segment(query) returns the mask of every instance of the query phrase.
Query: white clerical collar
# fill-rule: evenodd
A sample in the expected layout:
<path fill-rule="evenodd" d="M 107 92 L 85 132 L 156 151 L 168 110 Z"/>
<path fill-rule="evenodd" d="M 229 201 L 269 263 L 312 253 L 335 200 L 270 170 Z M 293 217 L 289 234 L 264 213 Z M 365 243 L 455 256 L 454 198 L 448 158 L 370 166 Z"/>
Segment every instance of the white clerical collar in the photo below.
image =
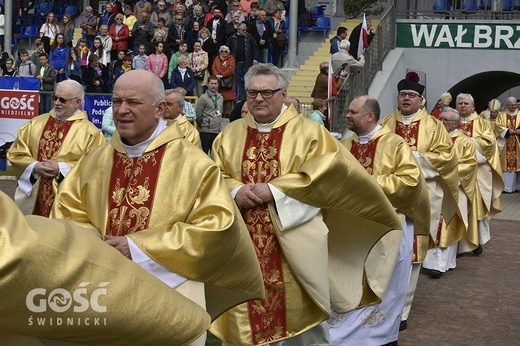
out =
<path fill-rule="evenodd" d="M 274 126 L 277 121 L 280 117 L 288 108 L 285 104 L 283 104 L 281 110 L 280 114 L 275 118 L 269 122 L 267 123 L 260 123 L 255 120 L 253 116 L 253 118 L 257 126 L 259 132 L 270 132 Z"/>
<path fill-rule="evenodd" d="M 401 113 L 399 113 L 402 121 L 405 125 L 409 125 L 418 114 L 421 110 L 420 108 L 418 111 L 410 115 L 404 115 Z"/>
<path fill-rule="evenodd" d="M 159 119 L 157 127 L 148 139 L 138 144 L 132 146 L 124 144 L 121 140 L 122 147 L 130 158 L 141 157 L 144 152 L 150 143 L 165 129 L 166 129 L 167 125 L 166 121 L 162 119 Z"/>
<path fill-rule="evenodd" d="M 60 121 L 65 121 L 69 118 L 78 113 L 82 112 L 82 110 L 78 109 L 73 113 L 73 114 L 68 117 L 62 118 L 57 116 L 55 112 L 55 118 Z"/>
<path fill-rule="evenodd" d="M 183 115 L 181 112 L 175 119 L 172 120 L 175 121 L 176 121 L 181 119 Z"/>
<path fill-rule="evenodd" d="M 360 144 L 364 144 L 368 143 L 373 136 L 378 130 L 382 128 L 382 126 L 378 124 L 376 124 L 376 125 L 372 131 L 365 135 L 358 135 Z"/>
<path fill-rule="evenodd" d="M 469 118 L 472 116 L 470 115 L 466 117 L 462 117 L 461 115 L 460 120 L 461 123 L 465 123 L 469 122 Z"/>
<path fill-rule="evenodd" d="M 449 133 L 450 137 L 459 129 L 456 128 L 450 132 Z"/>
<path fill-rule="evenodd" d="M 511 116 L 513 116 L 517 113 L 516 109 L 514 112 L 507 111 L 507 114 Z"/>

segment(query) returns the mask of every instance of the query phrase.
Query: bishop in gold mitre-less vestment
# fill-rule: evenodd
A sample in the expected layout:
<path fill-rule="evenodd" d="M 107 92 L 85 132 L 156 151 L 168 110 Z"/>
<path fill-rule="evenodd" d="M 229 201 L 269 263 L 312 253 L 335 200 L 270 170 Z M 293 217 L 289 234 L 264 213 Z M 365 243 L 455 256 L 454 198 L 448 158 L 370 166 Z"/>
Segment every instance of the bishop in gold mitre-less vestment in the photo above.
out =
<path fill-rule="evenodd" d="M 268 183 L 274 195 L 274 201 L 249 209 L 242 210 L 264 277 L 266 299 L 249 302 L 227 311 L 212 324 L 210 331 L 230 345 L 261 345 L 296 337 L 328 320 L 331 306 L 337 311 L 346 312 L 359 307 L 380 302 L 388 285 L 396 260 L 402 235 L 402 225 L 393 208 L 376 182 L 347 150 L 321 126 L 300 116 L 291 103 L 281 106 L 280 114 L 270 124 L 258 124 L 250 113 L 243 119 L 230 123 L 216 139 L 212 151 L 212 157 L 223 172 L 229 192 L 246 184 Z M 313 212 L 301 212 L 310 206 Z"/>

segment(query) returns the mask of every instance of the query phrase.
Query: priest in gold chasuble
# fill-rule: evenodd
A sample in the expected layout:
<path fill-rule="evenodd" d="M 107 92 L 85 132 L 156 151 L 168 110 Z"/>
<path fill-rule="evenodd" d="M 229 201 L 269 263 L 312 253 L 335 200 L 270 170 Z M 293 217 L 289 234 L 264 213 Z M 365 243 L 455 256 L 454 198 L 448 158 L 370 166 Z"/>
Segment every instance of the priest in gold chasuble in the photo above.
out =
<path fill-rule="evenodd" d="M 124 74 L 115 84 L 113 97 L 114 119 L 117 132 L 110 142 L 88 153 L 70 173 L 60 189 L 53 211 L 53 217 L 69 220 L 77 225 L 88 229 L 167 284 L 204 307 L 213 318 L 231 307 L 248 300 L 264 298 L 260 269 L 244 224 L 215 163 L 200 150 L 185 139 L 176 122 L 168 126 L 162 118 L 166 107 L 163 84 L 158 77 L 148 71 L 136 70 Z M 143 82 L 151 88 L 146 90 L 140 89 Z"/>
<path fill-rule="evenodd" d="M 321 126 L 300 116 L 290 102 L 285 104 L 287 81 L 281 72 L 272 64 L 257 64 L 250 68 L 245 78 L 246 92 L 249 112 L 245 117 L 227 125 L 213 143 L 212 156 L 223 173 L 228 187 L 242 213 L 263 274 L 266 298 L 237 306 L 220 316 L 209 330 L 230 345 L 278 345 L 286 339 L 294 344 L 329 344 L 327 322 L 331 305 L 337 311 L 346 312 L 359 307 L 380 302 L 388 285 L 396 260 L 402 233 L 399 219 L 378 185 L 348 151 Z"/>
<path fill-rule="evenodd" d="M 86 112 L 80 110 L 84 94 L 83 87 L 71 79 L 58 84 L 54 98 L 54 107 L 49 113 L 43 114 L 30 120 L 19 129 L 17 137 L 10 149 L 7 156 L 13 167 L 18 181 L 15 197 L 16 202 L 24 214 L 34 214 L 48 217 L 52 207 L 59 184 L 83 155 L 90 149 L 105 143 L 102 133 L 88 119 Z"/>
<path fill-rule="evenodd" d="M 441 214 L 448 224 L 454 219 L 459 218 L 457 207 L 458 195 L 457 168 L 457 162 L 452 149 L 453 145 L 445 128 L 438 120 L 428 114 L 422 106 L 423 94 L 425 87 L 419 83 L 419 76 L 412 72 L 407 74 L 406 78 L 400 81 L 397 86 L 398 94 L 397 98 L 398 108 L 394 113 L 386 116 L 379 124 L 388 126 L 390 130 L 403 138 L 409 145 L 420 166 L 428 188 L 431 209 L 430 214 L 430 234 L 432 239 L 436 239 L 441 218 Z M 410 278 L 407 299 L 403 313 L 402 320 L 405 325 L 410 310 L 422 262 L 427 254 L 418 252 L 414 256 L 414 262 Z M 425 244 L 414 247 L 414 251 L 425 248 Z M 415 239 L 417 243 L 426 239 Z"/>
<path fill-rule="evenodd" d="M 517 108 L 517 100 L 513 97 L 509 97 L 507 100 L 507 110 L 499 114 L 499 115 L 496 121 L 495 134 L 497 138 L 505 140 L 505 145 L 500 155 L 500 159 L 505 185 L 504 192 L 508 193 L 512 193 L 520 189 L 520 162 L 520 114 Z"/>
<path fill-rule="evenodd" d="M 477 153 L 478 170 L 477 175 L 478 188 L 477 192 L 478 196 L 477 201 L 477 217 L 479 221 L 479 247 L 476 254 L 480 254 L 483 251 L 481 245 L 485 244 L 490 238 L 489 218 L 501 211 L 500 201 L 499 197 L 504 189 L 504 184 L 495 134 L 492 129 L 490 123 L 479 117 L 475 110 L 473 97 L 469 94 L 459 94 L 456 99 L 456 108 L 460 115 L 460 120 L 459 127 L 467 136 L 471 137 L 476 145 Z"/>
<path fill-rule="evenodd" d="M 458 248 L 453 249 L 459 253 L 463 253 L 475 250 L 479 246 L 478 230 L 477 209 L 476 205 L 478 196 L 477 191 L 477 162 L 476 147 L 475 143 L 458 128 L 460 119 L 458 112 L 454 108 L 447 107 L 442 111 L 439 119 L 444 125 L 449 133 L 453 143 L 458 163 L 459 195 L 459 208 L 463 217 L 463 222 L 453 222 L 448 226 L 449 232 L 441 232 L 441 236 L 436 239 L 440 246 L 449 246 L 453 241 L 449 238 L 458 237 L 462 237 L 458 244 Z"/>
<path fill-rule="evenodd" d="M 185 138 L 192 143 L 202 149 L 201 145 L 200 136 L 198 131 L 189 121 L 186 115 L 182 113 L 183 108 L 184 104 L 184 98 L 183 94 L 177 91 L 171 90 L 166 90 L 166 97 L 167 111 L 165 112 L 164 119 L 168 121 L 168 124 L 173 124 L 171 123 L 177 122 L 178 125 Z"/>
<path fill-rule="evenodd" d="M 406 216 L 404 223 L 404 233 L 396 265 L 386 293 L 381 303 L 368 306 L 343 314 L 332 311 L 329 326 L 332 345 L 383 345 L 397 342 L 400 320 L 405 301 L 412 259 L 413 247 L 422 244 L 428 245 L 430 208 L 428 191 L 419 166 L 408 144 L 399 136 L 391 132 L 387 127 L 378 125 L 380 110 L 377 100 L 369 96 L 358 96 L 349 104 L 347 116 L 347 129 L 354 131 L 354 135 L 343 140 L 342 143 L 374 178 L 380 185 L 399 215 Z M 426 237 L 426 242 L 414 242 L 414 233 L 417 238 Z"/>

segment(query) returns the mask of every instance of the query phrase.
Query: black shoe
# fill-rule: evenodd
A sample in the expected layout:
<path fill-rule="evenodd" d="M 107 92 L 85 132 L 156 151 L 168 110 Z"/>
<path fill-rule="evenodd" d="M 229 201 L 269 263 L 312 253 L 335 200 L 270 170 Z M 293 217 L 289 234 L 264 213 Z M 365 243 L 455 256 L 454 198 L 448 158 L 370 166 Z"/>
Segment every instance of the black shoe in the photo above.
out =
<path fill-rule="evenodd" d="M 404 320 L 400 322 L 399 331 L 403 331 L 403 330 L 407 329 L 407 320 Z"/>
<path fill-rule="evenodd" d="M 482 254 L 483 250 L 482 246 L 479 244 L 478 248 L 472 251 L 474 255 L 478 256 Z"/>
<path fill-rule="evenodd" d="M 443 273 L 441 271 L 435 270 L 430 270 L 430 274 L 432 278 L 438 279 L 442 277 Z"/>

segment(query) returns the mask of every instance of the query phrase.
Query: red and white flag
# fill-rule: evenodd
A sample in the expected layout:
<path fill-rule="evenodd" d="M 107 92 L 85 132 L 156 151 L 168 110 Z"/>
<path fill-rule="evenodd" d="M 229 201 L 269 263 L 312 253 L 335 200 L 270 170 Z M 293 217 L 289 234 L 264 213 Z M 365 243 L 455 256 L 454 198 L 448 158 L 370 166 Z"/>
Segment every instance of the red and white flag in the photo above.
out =
<path fill-rule="evenodd" d="M 362 27 L 360 33 L 358 48 L 357 57 L 358 57 L 364 53 L 364 51 L 368 46 L 368 39 L 367 24 L 365 14 L 363 16 L 363 20 Z"/>

